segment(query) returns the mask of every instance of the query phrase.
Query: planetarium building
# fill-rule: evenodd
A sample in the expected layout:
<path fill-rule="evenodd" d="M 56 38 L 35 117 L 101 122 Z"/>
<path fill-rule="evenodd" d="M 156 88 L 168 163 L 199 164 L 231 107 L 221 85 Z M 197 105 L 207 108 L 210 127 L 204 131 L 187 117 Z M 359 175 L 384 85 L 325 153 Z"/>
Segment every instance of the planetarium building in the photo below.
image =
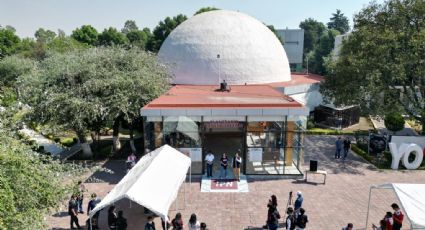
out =
<path fill-rule="evenodd" d="M 144 119 L 145 149 L 154 149 L 164 144 L 168 144 L 190 155 L 192 162 L 192 174 L 202 174 L 206 171 L 204 160 L 207 151 L 213 151 L 216 161 L 214 168 L 218 171 L 220 155 L 225 153 L 231 157 L 240 150 L 243 160 L 242 174 L 251 175 L 286 175 L 301 174 L 300 168 L 303 154 L 303 131 L 313 102 L 298 100 L 308 94 L 315 93 L 314 88 L 322 79 L 318 76 L 299 74 L 291 74 L 287 56 L 283 47 L 277 37 L 264 24 L 250 16 L 238 12 L 218 10 L 199 14 L 184 22 L 171 32 L 161 47 L 158 56 L 161 62 L 168 67 L 172 77 L 173 88 L 141 109 L 141 115 Z"/>

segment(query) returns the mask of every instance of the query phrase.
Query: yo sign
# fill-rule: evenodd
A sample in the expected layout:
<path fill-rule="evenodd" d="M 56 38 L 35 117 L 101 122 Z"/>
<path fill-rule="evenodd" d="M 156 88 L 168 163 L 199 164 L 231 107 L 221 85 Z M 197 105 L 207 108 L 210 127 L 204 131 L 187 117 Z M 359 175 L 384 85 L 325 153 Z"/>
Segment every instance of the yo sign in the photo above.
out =
<path fill-rule="evenodd" d="M 392 156 L 392 161 L 391 168 L 397 170 L 401 159 L 403 164 L 407 169 L 413 170 L 411 169 L 417 169 L 422 163 L 424 157 L 425 151 L 424 146 L 425 148 L 425 137 L 416 137 L 396 136 L 392 136 L 391 141 L 389 144 L 390 151 Z M 409 157 L 414 154 L 415 158 L 413 162 L 409 162 Z"/>

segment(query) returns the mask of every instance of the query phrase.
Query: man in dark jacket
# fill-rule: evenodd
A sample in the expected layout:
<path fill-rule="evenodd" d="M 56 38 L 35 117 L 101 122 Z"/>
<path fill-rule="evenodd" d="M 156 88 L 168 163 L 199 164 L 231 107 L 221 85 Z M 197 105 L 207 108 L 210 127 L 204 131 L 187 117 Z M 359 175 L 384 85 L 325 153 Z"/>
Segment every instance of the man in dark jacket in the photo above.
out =
<path fill-rule="evenodd" d="M 126 218 L 123 217 L 123 212 L 121 209 L 118 213 L 117 224 L 116 223 L 117 228 L 115 229 L 120 230 L 126 230 L 127 228 L 127 222 Z"/>
<path fill-rule="evenodd" d="M 76 195 L 74 194 L 73 194 L 68 204 L 68 213 L 71 217 L 70 221 L 70 225 L 71 229 L 75 229 L 74 224 L 74 222 L 78 229 L 82 229 L 81 228 L 79 224 L 77 214 L 78 216 L 78 204 L 76 199 Z"/>
<path fill-rule="evenodd" d="M 306 214 L 305 216 L 305 210 L 302 208 L 300 208 L 299 213 L 300 211 L 300 215 L 298 215 L 296 223 L 297 230 L 302 230 L 306 228 L 306 224 L 308 223 L 308 218 Z"/>

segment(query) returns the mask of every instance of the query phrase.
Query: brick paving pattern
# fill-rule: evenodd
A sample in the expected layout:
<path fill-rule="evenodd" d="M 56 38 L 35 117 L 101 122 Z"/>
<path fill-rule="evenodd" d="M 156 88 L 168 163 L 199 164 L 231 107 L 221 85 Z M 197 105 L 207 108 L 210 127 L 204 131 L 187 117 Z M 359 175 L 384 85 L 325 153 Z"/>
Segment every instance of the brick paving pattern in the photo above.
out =
<path fill-rule="evenodd" d="M 309 222 L 306 229 L 325 230 L 339 230 L 349 222 L 354 224 L 355 229 L 371 229 L 371 224 L 377 222 L 382 219 L 386 211 L 391 211 L 390 204 L 398 201 L 392 190 L 374 190 L 372 194 L 369 222 L 365 225 L 370 185 L 386 183 L 425 183 L 425 171 L 403 171 L 379 170 L 351 153 L 345 162 L 333 159 L 335 136 L 306 136 L 305 141 L 305 169 L 310 159 L 319 160 L 319 170 L 327 170 L 328 174 L 326 185 L 321 184 L 322 180 L 322 175 L 311 175 L 308 183 L 290 179 L 249 179 L 249 193 L 201 193 L 199 180 L 186 185 L 186 205 L 184 205 L 184 187 L 181 188 L 177 202 L 178 211 L 174 203 L 171 208 L 170 217 L 174 217 L 177 211 L 181 212 L 186 225 L 191 213 L 196 213 L 199 221 L 206 222 L 210 230 L 225 230 L 260 229 L 265 222 L 267 210 L 266 205 L 270 195 L 274 194 L 278 197 L 279 210 L 283 216 L 290 191 L 303 191 L 304 201 L 303 205 L 309 218 Z M 125 163 L 116 161 L 111 161 L 104 166 L 115 172 L 114 174 L 99 173 L 93 176 L 104 179 L 105 183 L 86 183 L 89 192 L 95 192 L 103 198 L 122 177 L 125 170 Z M 127 199 L 117 203 L 117 210 L 123 209 L 129 223 L 129 229 L 143 229 L 146 219 L 142 208 L 136 204 L 131 204 Z M 69 229 L 69 218 L 66 214 L 66 208 L 60 212 L 46 218 L 50 229 Z M 100 215 L 102 229 L 106 229 L 106 209 Z M 88 215 L 83 214 L 79 216 L 81 226 Z M 159 218 L 155 218 L 156 227 L 161 230 Z M 403 229 L 409 229 L 409 224 L 406 219 Z M 86 208 L 87 199 L 83 204 Z M 280 229 L 284 229 L 282 222 Z"/>

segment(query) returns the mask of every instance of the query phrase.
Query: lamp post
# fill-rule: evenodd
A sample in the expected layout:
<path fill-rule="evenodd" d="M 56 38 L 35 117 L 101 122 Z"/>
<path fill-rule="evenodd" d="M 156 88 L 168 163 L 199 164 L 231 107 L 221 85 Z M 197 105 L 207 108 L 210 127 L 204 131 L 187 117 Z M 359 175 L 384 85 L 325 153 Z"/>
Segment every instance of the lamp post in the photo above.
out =
<path fill-rule="evenodd" d="M 221 75 L 220 71 L 221 73 L 220 64 L 220 54 L 217 54 L 218 64 L 219 69 L 218 76 L 218 84 L 220 85 L 221 78 L 220 73 Z"/>

